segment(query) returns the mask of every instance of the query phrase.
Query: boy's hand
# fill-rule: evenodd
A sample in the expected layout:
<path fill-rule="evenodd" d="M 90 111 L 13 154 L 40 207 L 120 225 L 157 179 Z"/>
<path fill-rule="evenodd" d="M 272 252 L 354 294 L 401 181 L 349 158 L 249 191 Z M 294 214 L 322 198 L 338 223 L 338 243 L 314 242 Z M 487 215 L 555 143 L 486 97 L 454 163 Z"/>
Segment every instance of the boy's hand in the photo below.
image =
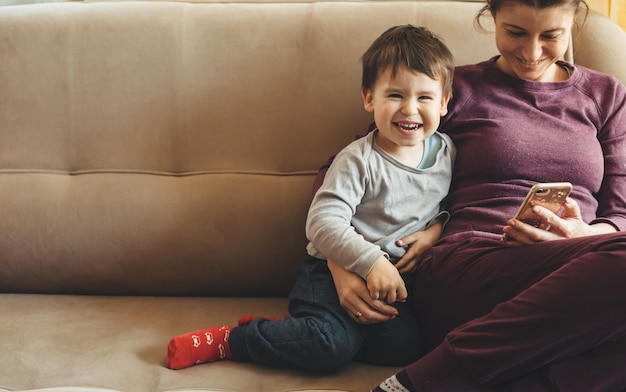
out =
<path fill-rule="evenodd" d="M 367 285 L 370 295 L 373 299 L 386 301 L 387 303 L 391 304 L 397 301 L 403 302 L 407 299 L 408 293 L 398 270 L 387 258 L 381 257 L 374 265 L 372 269 L 366 277 Z"/>
<path fill-rule="evenodd" d="M 425 253 L 429 250 L 440 237 L 443 229 L 443 224 L 439 222 L 434 224 L 425 230 L 416 232 L 397 241 L 397 245 L 406 247 L 407 251 L 395 265 L 400 273 L 413 273 L 417 268 L 418 263 L 422 258 Z"/>

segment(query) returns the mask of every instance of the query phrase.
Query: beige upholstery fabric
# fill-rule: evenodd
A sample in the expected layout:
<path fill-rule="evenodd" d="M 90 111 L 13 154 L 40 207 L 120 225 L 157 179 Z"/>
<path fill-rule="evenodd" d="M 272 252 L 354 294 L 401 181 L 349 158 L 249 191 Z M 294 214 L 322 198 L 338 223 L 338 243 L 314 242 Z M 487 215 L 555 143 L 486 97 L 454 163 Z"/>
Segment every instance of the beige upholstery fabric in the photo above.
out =
<path fill-rule="evenodd" d="M 224 4 L 138 3 L 131 2 L 7 7 L 0 15 L 3 56 L 0 69 L 4 84 L 0 94 L 2 141 L 0 145 L 0 204 L 12 210 L 0 222 L 0 229 L 11 234 L 0 238 L 0 250 L 11 267 L 0 275 L 0 287 L 7 291 L 110 294 L 285 295 L 305 246 L 303 229 L 313 176 L 323 161 L 365 128 L 370 119 L 360 103 L 360 56 L 374 38 L 390 25 L 405 23 L 426 24 L 442 35 L 460 62 L 474 62 L 495 54 L 491 36 L 474 32 L 470 16 L 478 5 L 466 3 L 394 3 Z M 220 274 L 210 272 L 218 264 Z"/>
<path fill-rule="evenodd" d="M 443 2 L 354 2 L 197 4 L 157 2 L 68 3 L 0 8 L 0 266 L 0 390 L 22 390 L 72 386 L 143 392 L 186 390 L 214 391 L 365 390 L 396 370 L 355 364 L 333 375 L 319 375 L 225 362 L 172 372 L 164 367 L 166 345 L 170 336 L 217 323 L 235 323 L 240 314 L 286 315 L 286 295 L 305 251 L 304 224 L 314 175 L 325 159 L 353 139 L 371 120 L 360 102 L 360 56 L 374 38 L 391 25 L 410 23 L 428 26 L 444 38 L 460 64 L 480 61 L 496 54 L 492 35 L 474 31 L 472 17 L 482 4 Z M 594 14 L 574 45 L 575 61 L 613 74 L 626 82 L 626 38 L 622 30 L 607 19 Z"/>

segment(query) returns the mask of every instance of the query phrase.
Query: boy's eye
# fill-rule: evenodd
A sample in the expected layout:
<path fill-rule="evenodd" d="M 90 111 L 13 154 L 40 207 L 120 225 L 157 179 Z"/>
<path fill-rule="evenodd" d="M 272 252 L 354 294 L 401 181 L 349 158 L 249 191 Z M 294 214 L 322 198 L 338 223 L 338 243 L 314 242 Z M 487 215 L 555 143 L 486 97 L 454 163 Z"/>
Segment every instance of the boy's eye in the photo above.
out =
<path fill-rule="evenodd" d="M 430 100 L 434 99 L 430 96 L 421 96 L 420 95 L 419 100 L 424 101 Z"/>
<path fill-rule="evenodd" d="M 392 98 L 396 99 L 400 99 L 403 97 L 399 94 L 389 94 L 389 97 Z"/>

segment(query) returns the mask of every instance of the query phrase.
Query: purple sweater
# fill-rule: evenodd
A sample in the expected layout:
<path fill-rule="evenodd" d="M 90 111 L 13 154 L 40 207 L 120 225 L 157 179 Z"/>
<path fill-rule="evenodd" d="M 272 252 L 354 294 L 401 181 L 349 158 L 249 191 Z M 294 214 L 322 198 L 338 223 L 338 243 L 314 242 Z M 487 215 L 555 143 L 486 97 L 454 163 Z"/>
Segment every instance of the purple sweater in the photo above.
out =
<path fill-rule="evenodd" d="M 494 58 L 479 64 L 457 67 L 454 76 L 454 91 L 448 115 L 443 118 L 439 130 L 449 135 L 457 147 L 457 157 L 447 206 L 452 216 L 446 227 L 443 237 L 476 235 L 500 238 L 503 226 L 513 215 L 529 189 L 536 182 L 570 182 L 575 186 L 571 195 L 578 203 L 586 223 L 605 222 L 612 224 L 620 231 L 626 229 L 626 89 L 618 80 L 611 76 L 582 67 L 559 62 L 560 66 L 569 67 L 572 76 L 565 82 L 547 83 L 525 81 L 507 75 L 497 69 Z M 320 186 L 332 159 L 322 167 L 314 185 L 315 192 Z"/>
<path fill-rule="evenodd" d="M 472 235 L 485 235 L 477 232 L 492 233 L 499 238 L 505 223 L 515 212 L 530 187 L 537 182 L 551 182 L 570 181 L 574 186 L 571 197 L 578 201 L 585 222 L 607 222 L 622 230 L 626 229 L 626 88 L 613 77 L 582 67 L 559 63 L 571 70 L 571 76 L 566 82 L 542 83 L 520 80 L 507 75 L 497 69 L 494 59 L 474 65 L 457 67 L 454 77 L 454 95 L 449 107 L 451 112 L 443 119 L 440 130 L 451 137 L 457 147 L 458 154 L 447 204 L 451 217 L 444 233 L 446 237 L 463 232 Z"/>

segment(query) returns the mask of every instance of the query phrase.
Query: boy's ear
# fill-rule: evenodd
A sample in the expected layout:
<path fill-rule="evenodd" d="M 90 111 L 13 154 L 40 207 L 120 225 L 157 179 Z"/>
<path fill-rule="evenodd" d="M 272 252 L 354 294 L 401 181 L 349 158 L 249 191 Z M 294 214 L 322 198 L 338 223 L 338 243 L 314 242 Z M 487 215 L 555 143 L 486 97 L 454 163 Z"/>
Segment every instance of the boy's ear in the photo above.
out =
<path fill-rule="evenodd" d="M 368 112 L 372 112 L 374 111 L 373 98 L 373 94 L 372 90 L 363 87 L 362 92 L 362 96 L 365 110 Z"/>
<path fill-rule="evenodd" d="M 442 97 L 440 109 L 440 116 L 445 116 L 448 112 L 448 104 L 451 98 L 452 94 L 451 93 L 447 93 L 449 94 L 446 94 Z"/>

